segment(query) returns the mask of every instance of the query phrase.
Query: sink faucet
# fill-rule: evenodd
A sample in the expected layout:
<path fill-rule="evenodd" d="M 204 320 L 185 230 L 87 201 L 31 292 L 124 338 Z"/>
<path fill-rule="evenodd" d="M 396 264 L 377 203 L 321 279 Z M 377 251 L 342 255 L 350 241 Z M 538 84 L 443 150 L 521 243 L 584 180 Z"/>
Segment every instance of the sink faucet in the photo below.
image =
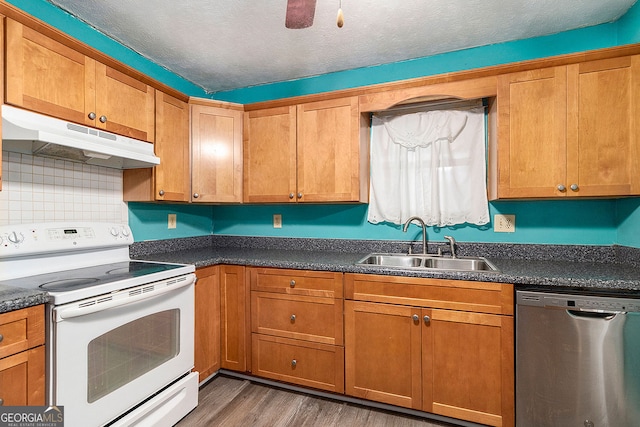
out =
<path fill-rule="evenodd" d="M 456 242 L 454 238 L 450 236 L 444 236 L 444 239 L 448 241 L 450 245 L 451 257 L 453 258 L 457 258 L 456 252 L 455 245 Z"/>
<path fill-rule="evenodd" d="M 403 232 L 407 231 L 408 227 L 413 220 L 417 221 L 421 224 L 422 230 L 422 240 L 423 248 L 422 252 L 425 256 L 427 253 L 427 239 L 426 226 L 424 222 L 420 217 L 414 216 L 408 219 L 405 223 L 403 227 Z M 411 254 L 411 243 L 409 246 L 409 254 Z"/>

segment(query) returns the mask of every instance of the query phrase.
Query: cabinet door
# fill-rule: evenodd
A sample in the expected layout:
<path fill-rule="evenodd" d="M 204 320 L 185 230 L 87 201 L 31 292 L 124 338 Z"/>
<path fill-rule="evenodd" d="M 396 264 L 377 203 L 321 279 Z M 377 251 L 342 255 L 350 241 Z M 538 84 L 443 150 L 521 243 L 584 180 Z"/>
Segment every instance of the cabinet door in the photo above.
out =
<path fill-rule="evenodd" d="M 95 61 L 74 50 L 10 19 L 6 19 L 6 26 L 6 102 L 10 104 L 81 124 L 95 125 L 95 121 L 88 118 L 87 113 L 92 111 L 95 104 Z"/>
<path fill-rule="evenodd" d="M 33 349 L 27 350 L 11 356 L 0 359 L 0 398 L 4 406 L 25 406 L 44 405 L 45 401 L 45 346 L 40 346 Z"/>
<path fill-rule="evenodd" d="M 95 108 L 96 117 L 95 126 L 106 130 L 115 133 L 150 142 L 154 142 L 155 114 L 155 89 L 134 78 L 96 61 L 95 94 L 96 103 Z"/>
<path fill-rule="evenodd" d="M 221 368 L 244 372 L 250 370 L 250 310 L 249 291 L 245 277 L 245 268 L 240 266 L 232 266 L 225 265 L 219 266 L 220 284 L 221 312 Z"/>
<path fill-rule="evenodd" d="M 189 201 L 190 193 L 189 108 L 188 104 L 164 93 L 156 91 L 156 130 L 155 153 L 160 159 L 161 163 L 154 167 L 155 181 L 155 188 L 154 195 L 156 200 Z"/>
<path fill-rule="evenodd" d="M 195 288 L 195 370 L 199 372 L 199 382 L 204 380 L 220 369 L 220 291 L 218 266 L 196 269 L 197 280 Z"/>
<path fill-rule="evenodd" d="M 430 322 L 423 322 L 423 356 L 424 410 L 438 414 L 494 426 L 513 426 L 515 421 L 514 410 L 514 343 L 513 338 L 514 320 L 512 316 L 504 316 L 434 309 L 423 311 L 422 316 L 429 315 Z"/>
<path fill-rule="evenodd" d="M 357 97 L 352 97 L 297 105 L 298 126 L 297 135 L 297 195 L 301 202 L 339 202 L 360 201 L 360 193 L 360 135 Z"/>
<path fill-rule="evenodd" d="M 296 106 L 285 107 L 245 112 L 243 140 L 244 170 L 243 197 L 244 202 L 296 202 Z"/>
<path fill-rule="evenodd" d="M 201 105 L 191 105 L 192 170 L 192 202 L 242 202 L 242 111 L 238 110 Z"/>
<path fill-rule="evenodd" d="M 640 93 L 640 57 L 632 56 L 576 64 L 568 66 L 568 103 L 569 117 L 567 135 L 568 151 L 567 194 L 571 196 L 615 196 L 640 194 L 640 176 L 637 172 L 640 138 L 640 127 L 638 123 L 638 93 Z"/>
<path fill-rule="evenodd" d="M 498 198 L 519 198 L 564 196 L 566 193 L 558 189 L 559 184 L 566 186 L 566 118 L 567 114 L 566 95 L 566 67 L 556 67 L 498 76 L 498 181 Z"/>
<path fill-rule="evenodd" d="M 419 320 L 414 320 L 412 316 L 420 314 L 420 309 L 404 306 L 353 301 L 345 301 L 345 392 L 350 395 L 385 403 L 421 410 L 422 404 L 421 346 L 421 325 Z"/>

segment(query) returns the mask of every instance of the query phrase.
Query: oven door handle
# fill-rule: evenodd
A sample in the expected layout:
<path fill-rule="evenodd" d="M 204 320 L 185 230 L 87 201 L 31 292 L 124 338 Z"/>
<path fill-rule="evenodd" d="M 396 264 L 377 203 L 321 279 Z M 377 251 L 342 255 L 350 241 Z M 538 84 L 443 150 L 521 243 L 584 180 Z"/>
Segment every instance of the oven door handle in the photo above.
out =
<path fill-rule="evenodd" d="M 107 295 L 100 296 L 87 301 L 72 304 L 66 307 L 53 308 L 53 320 L 57 322 L 114 308 L 138 302 L 159 296 L 193 284 L 196 279 L 195 274 L 191 273 L 176 279 L 170 279 L 163 281 L 123 290 Z M 153 285 L 153 289 L 149 288 Z"/>

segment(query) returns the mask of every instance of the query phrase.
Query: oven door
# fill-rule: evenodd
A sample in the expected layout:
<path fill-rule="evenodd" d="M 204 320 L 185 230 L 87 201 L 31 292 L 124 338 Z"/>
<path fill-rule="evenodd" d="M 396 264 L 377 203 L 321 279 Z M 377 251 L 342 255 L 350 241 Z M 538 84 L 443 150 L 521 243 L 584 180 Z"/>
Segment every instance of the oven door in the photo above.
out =
<path fill-rule="evenodd" d="M 70 427 L 104 424 L 123 414 L 191 370 L 194 362 L 194 289 L 195 275 L 189 274 L 176 279 L 165 280 L 81 301 L 54 307 L 51 311 L 51 342 L 53 346 L 49 355 L 49 404 L 64 406 L 66 425 Z"/>

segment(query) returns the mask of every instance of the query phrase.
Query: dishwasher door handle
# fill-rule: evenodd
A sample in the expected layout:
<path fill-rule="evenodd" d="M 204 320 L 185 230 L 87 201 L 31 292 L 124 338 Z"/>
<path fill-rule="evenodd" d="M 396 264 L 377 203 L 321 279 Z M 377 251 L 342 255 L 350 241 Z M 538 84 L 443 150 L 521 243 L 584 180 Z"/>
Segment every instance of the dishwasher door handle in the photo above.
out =
<path fill-rule="evenodd" d="M 619 314 L 626 314 L 623 312 L 605 312 L 598 310 L 566 310 L 570 315 L 576 317 L 597 319 L 610 320 L 614 318 Z"/>

